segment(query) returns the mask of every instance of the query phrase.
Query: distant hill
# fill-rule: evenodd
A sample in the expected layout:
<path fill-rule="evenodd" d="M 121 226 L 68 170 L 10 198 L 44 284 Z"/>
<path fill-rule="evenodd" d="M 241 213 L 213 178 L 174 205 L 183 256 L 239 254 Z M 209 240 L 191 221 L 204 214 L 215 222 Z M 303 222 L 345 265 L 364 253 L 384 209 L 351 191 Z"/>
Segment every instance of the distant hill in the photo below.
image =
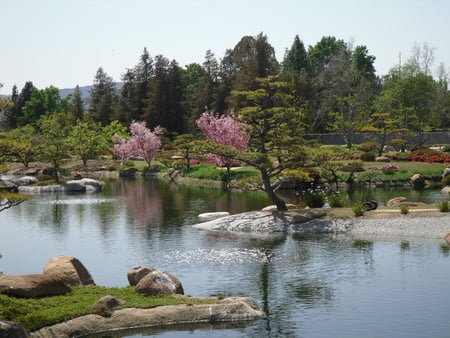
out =
<path fill-rule="evenodd" d="M 90 86 L 81 86 L 79 87 L 83 101 L 86 103 L 89 98 L 90 94 L 90 92 L 93 86 L 89 85 Z M 65 89 L 60 89 L 59 92 L 61 98 L 67 97 L 67 96 L 72 94 L 75 90 L 75 88 L 63 88 Z M 115 83 L 116 89 L 118 91 L 122 88 L 123 84 L 122 82 L 117 82 L 119 83 Z"/>

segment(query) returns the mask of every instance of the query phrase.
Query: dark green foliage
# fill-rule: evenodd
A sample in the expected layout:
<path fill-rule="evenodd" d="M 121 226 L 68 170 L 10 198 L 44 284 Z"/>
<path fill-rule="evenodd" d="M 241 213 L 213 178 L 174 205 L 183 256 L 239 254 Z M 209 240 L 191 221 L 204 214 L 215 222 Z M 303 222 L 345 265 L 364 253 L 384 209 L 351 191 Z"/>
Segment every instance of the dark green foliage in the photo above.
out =
<path fill-rule="evenodd" d="M 97 71 L 94 79 L 94 83 L 92 88 L 90 92 L 90 109 L 89 111 L 94 121 L 99 122 L 104 126 L 108 125 L 111 121 L 113 116 L 115 101 L 116 103 L 116 96 L 115 85 L 112 78 L 100 67 Z"/>
<path fill-rule="evenodd" d="M 450 208 L 449 203 L 446 199 L 446 201 L 443 201 L 439 203 L 438 208 L 440 212 L 450 212 Z"/>

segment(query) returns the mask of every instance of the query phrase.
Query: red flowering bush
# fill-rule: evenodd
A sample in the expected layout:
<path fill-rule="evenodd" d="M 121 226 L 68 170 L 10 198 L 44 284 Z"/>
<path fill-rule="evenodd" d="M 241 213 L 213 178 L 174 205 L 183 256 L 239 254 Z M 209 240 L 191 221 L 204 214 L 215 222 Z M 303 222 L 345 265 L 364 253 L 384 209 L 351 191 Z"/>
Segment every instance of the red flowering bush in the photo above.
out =
<path fill-rule="evenodd" d="M 421 149 L 412 152 L 410 157 L 412 162 L 413 161 L 417 162 L 438 163 L 450 163 L 450 156 L 449 156 L 442 152 L 437 150 L 429 149 Z"/>

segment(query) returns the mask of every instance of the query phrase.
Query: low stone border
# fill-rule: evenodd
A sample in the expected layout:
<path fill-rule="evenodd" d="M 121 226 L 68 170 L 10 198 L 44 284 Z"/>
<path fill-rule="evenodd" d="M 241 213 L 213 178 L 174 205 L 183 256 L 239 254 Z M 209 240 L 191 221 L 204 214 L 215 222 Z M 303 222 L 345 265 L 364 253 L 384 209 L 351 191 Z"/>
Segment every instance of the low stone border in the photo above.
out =
<path fill-rule="evenodd" d="M 110 317 L 103 317 L 99 315 L 92 314 L 80 317 L 32 332 L 29 337 L 38 337 L 42 338 L 53 337 L 57 337 L 61 338 L 86 335 L 118 330 L 142 328 L 157 327 L 181 324 L 198 323 L 230 322 L 249 321 L 265 318 L 266 314 L 257 305 L 253 300 L 247 297 L 229 297 L 212 304 L 188 305 L 180 305 L 164 306 L 147 309 L 127 308 L 114 311 Z M 213 302 L 218 298 L 211 298 Z"/>

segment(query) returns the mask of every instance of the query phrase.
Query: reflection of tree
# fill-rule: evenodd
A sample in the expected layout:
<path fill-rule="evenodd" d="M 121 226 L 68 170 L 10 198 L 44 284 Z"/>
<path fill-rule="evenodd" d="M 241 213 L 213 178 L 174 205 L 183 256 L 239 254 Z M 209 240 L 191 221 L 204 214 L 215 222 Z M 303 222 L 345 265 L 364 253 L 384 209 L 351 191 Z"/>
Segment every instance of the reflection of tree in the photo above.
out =
<path fill-rule="evenodd" d="M 163 202 L 159 190 L 154 188 L 152 181 L 144 182 L 137 180 L 132 181 L 129 181 L 120 186 L 120 190 L 116 193 L 118 197 L 124 200 L 128 210 L 130 211 L 134 222 L 141 226 L 145 226 L 153 223 L 163 225 Z"/>

